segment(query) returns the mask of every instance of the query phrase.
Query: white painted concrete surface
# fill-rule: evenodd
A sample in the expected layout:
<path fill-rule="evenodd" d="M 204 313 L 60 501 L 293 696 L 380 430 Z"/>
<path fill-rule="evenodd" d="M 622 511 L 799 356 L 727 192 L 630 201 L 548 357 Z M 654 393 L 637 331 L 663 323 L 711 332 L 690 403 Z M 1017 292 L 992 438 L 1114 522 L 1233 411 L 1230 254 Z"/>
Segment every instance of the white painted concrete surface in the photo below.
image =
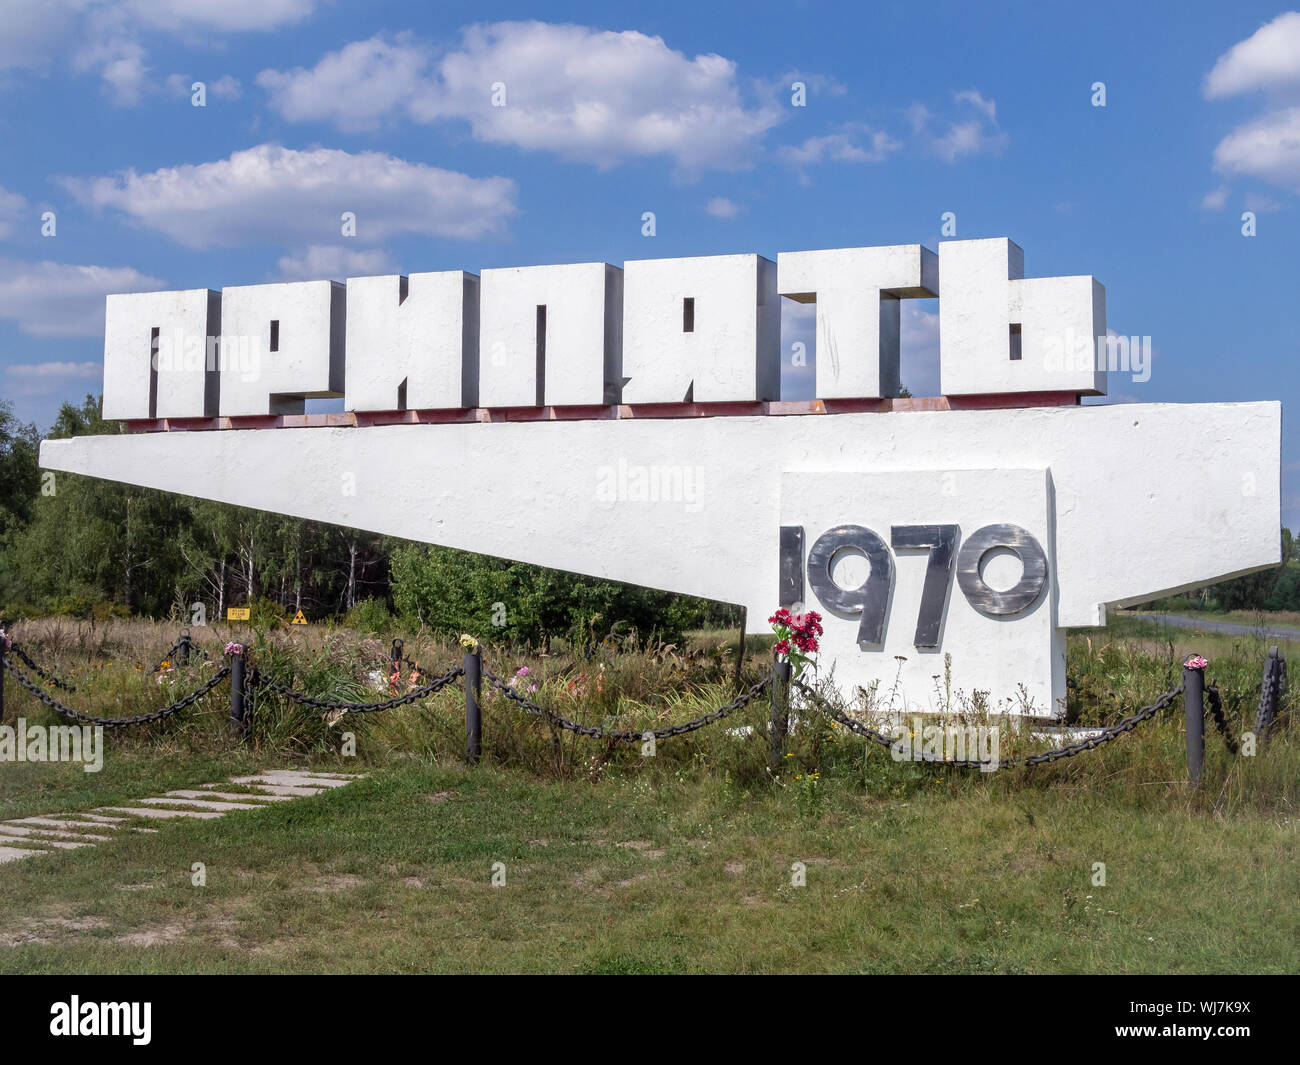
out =
<path fill-rule="evenodd" d="M 345 287 L 329 281 L 228 287 L 222 291 L 222 324 L 220 392 L 220 413 L 225 416 L 303 412 L 303 397 L 341 396 L 344 388 Z"/>
<path fill-rule="evenodd" d="M 861 672 L 850 665 L 865 658 L 872 663 L 879 681 L 878 705 L 887 705 L 895 684 L 902 705 L 957 712 L 976 689 L 993 693 L 990 703 L 1003 699 L 1002 711 L 1023 710 L 1017 679 L 1040 712 L 1051 713 L 1058 688 L 1064 692 L 1065 636 L 1054 624 L 1055 604 L 1049 563 L 1049 588 L 1035 604 L 1017 615 L 990 617 L 975 609 L 953 579 L 950 583 L 940 645 L 935 648 L 916 648 L 914 641 L 929 553 L 921 550 L 892 550 L 894 577 L 883 641 L 876 647 L 857 644 L 857 615 L 835 612 L 819 602 L 805 579 L 805 607 L 823 614 L 822 661 L 836 664 L 833 679 L 848 691 L 862 683 Z M 958 524 L 964 537 L 989 524 L 1011 523 L 1031 533 L 1051 556 L 1050 478 L 1046 467 L 986 469 L 918 469 L 895 472 L 785 472 L 781 478 L 780 524 L 805 528 L 805 555 L 822 532 L 850 523 L 865 527 L 890 544 L 892 525 Z M 857 589 L 869 576 L 865 558 L 847 557 L 837 570 L 836 584 Z M 1019 580 L 1020 568 L 1011 564 L 995 586 L 1002 590 Z M 951 655 L 952 688 L 945 692 L 945 654 Z"/>
<path fill-rule="evenodd" d="M 612 402 L 621 379 L 623 271 L 606 263 L 581 264 L 483 270 L 480 288 L 480 320 L 479 401 L 482 406 L 595 405 Z M 539 329 L 544 330 L 544 351 L 539 351 Z"/>
<path fill-rule="evenodd" d="M 346 409 L 354 411 L 462 408 L 478 405 L 479 277 L 462 271 L 437 272 L 349 279 L 347 285 L 346 362 L 345 383 Z"/>
<path fill-rule="evenodd" d="M 775 263 L 755 254 L 629 261 L 625 265 L 622 402 L 631 404 L 697 402 L 778 400 L 780 385 L 780 312 Z"/>
<path fill-rule="evenodd" d="M 1057 356 L 1074 355 L 1077 347 L 1095 351 L 1095 339 L 1106 335 L 1105 289 L 1091 276 L 1024 279 L 1024 252 L 1009 239 L 993 239 L 940 242 L 939 267 L 942 291 L 939 303 L 941 392 L 945 395 L 1051 392 L 1106 393 L 1106 370 L 1097 368 L 1094 356 L 1079 367 L 1075 360 Z M 1020 326 L 1020 358 L 1012 358 L 1011 326 Z"/>
<path fill-rule="evenodd" d="M 778 553 L 783 475 L 833 474 L 822 511 L 839 522 L 869 525 L 886 517 L 860 486 L 869 475 L 893 474 L 916 491 L 893 497 L 889 522 L 902 525 L 954 513 L 956 521 L 1015 521 L 1011 510 L 1034 503 L 1012 488 L 960 487 L 964 470 L 1048 471 L 1046 546 L 1054 562 L 1054 628 L 1104 624 L 1105 610 L 1278 563 L 1279 556 L 1281 404 L 1262 403 L 1159 404 L 798 416 L 473 423 L 145 434 L 44 441 L 40 460 L 46 468 L 95 476 L 747 605 L 750 631 L 764 631 L 778 597 Z M 1063 680 L 1052 666 L 1056 635 L 1044 636 L 1035 617 L 1004 624 L 1025 664 L 998 676 L 991 699 L 1011 698 L 1020 681 L 1063 698 Z M 823 656 L 844 688 L 894 674 L 889 652 L 852 651 Z M 953 652 L 955 687 L 986 686 L 975 665 L 984 644 L 946 638 L 938 650 Z M 934 478 L 955 473 L 956 497 L 934 500 Z M 340 491 L 340 471 L 355 473 L 355 494 Z M 393 492 L 393 462 L 400 463 L 405 491 Z M 829 618 L 826 628 L 854 623 Z"/>
<path fill-rule="evenodd" d="M 107 296 L 104 359 L 103 417 L 107 419 L 135 419 L 216 416 L 217 382 L 215 363 L 209 370 L 208 338 L 221 335 L 221 294 L 207 289 L 180 291 L 114 295 Z M 155 406 L 150 405 L 155 329 L 158 350 Z"/>

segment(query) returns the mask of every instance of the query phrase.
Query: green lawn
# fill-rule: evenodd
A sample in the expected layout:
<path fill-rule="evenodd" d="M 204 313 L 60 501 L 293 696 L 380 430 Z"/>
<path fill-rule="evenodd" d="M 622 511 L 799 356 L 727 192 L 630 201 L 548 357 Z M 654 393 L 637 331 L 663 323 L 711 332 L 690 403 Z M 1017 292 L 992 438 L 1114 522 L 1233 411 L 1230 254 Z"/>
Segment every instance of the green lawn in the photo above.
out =
<path fill-rule="evenodd" d="M 332 793 L 216 821 L 161 825 L 159 833 L 1 866 L 0 970 L 11 972 L 385 972 L 524 971 L 637 972 L 1296 972 L 1300 967 L 1295 817 L 1212 818 L 1190 809 L 1119 807 L 1062 789 L 1038 793 L 924 789 L 895 800 L 827 787 L 811 800 L 793 786 L 742 792 L 721 781 L 624 777 L 597 782 L 531 780 L 512 770 L 410 764 L 385 768 Z M 119 768 L 136 795 L 157 794 L 161 786 L 219 779 L 217 765 L 181 774 L 134 774 Z M 807 886 L 791 887 L 791 864 L 805 862 Z M 206 887 L 190 885 L 195 861 L 206 865 Z M 1094 862 L 1105 862 L 1107 886 L 1092 886 Z M 104 773 L 104 791 L 120 798 L 123 784 Z M 505 886 L 491 886 L 495 862 L 505 865 Z M 10 798 L 5 813 L 42 805 Z M 86 799 L 85 781 L 68 779 Z"/>
<path fill-rule="evenodd" d="M 157 822 L 158 832 L 0 865 L 0 972 L 725 972 L 1274 973 L 1300 972 L 1300 731 L 1282 731 L 1254 757 L 1232 758 L 1210 728 L 1204 782 L 1194 792 L 1185 781 L 1181 703 L 1105 747 L 1050 766 L 986 774 L 894 763 L 888 753 L 813 718 L 790 737 L 790 755 L 775 778 L 767 771 L 766 703 L 760 699 L 722 724 L 660 743 L 656 758 L 550 731 L 494 694 L 485 697 L 485 764 L 464 767 L 463 694 L 448 689 L 427 702 L 330 725 L 316 712 L 261 700 L 252 750 L 232 740 L 221 698 L 170 723 L 113 737 L 100 774 L 69 765 L 0 764 L 0 819 L 86 810 L 268 768 L 301 767 L 368 774 L 331 792 L 211 821 Z M 1069 667 L 1082 723 L 1114 722 L 1176 683 L 1189 648 L 1207 653 L 1235 734 L 1251 729 L 1265 645 L 1252 638 L 1162 633 L 1125 618 L 1108 629 L 1070 636 Z M 725 656 L 685 661 L 659 648 L 591 663 L 530 659 L 547 680 L 539 697 L 582 720 L 671 723 L 728 700 L 731 669 Z M 158 703 L 157 683 L 116 666 L 122 648 L 50 643 L 43 657 L 82 685 L 73 704 L 135 713 Z M 356 694 L 385 647 L 353 653 L 347 641 L 313 651 L 264 643 L 252 651 L 263 665 L 297 661 L 302 683 L 321 695 Z M 6 719 L 52 720 L 33 699 L 10 688 Z M 455 661 L 451 647 L 420 647 L 421 662 Z M 608 683 L 567 695 L 577 670 Z M 338 756 L 342 729 L 356 730 L 356 758 Z M 194 862 L 206 866 L 206 887 L 190 883 Z M 793 863 L 804 863 L 806 886 L 792 885 Z M 491 656 L 504 672 L 518 664 L 499 651 Z M 504 863 L 505 885 L 492 886 L 494 863 Z M 1106 886 L 1094 885 L 1094 863 L 1105 863 Z M 759 654 L 746 666 L 748 682 L 764 667 Z"/>

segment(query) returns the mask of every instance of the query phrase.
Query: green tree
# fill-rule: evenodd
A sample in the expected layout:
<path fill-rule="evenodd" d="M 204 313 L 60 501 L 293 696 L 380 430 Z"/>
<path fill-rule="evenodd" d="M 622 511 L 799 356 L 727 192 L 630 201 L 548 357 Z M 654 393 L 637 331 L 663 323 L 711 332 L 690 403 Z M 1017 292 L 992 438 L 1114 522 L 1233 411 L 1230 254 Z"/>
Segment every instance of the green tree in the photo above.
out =
<path fill-rule="evenodd" d="M 19 423 L 14 416 L 10 401 L 0 399 L 0 539 L 11 531 L 23 527 L 30 519 L 32 506 L 40 486 L 40 472 L 38 466 L 39 439 L 35 425 Z"/>

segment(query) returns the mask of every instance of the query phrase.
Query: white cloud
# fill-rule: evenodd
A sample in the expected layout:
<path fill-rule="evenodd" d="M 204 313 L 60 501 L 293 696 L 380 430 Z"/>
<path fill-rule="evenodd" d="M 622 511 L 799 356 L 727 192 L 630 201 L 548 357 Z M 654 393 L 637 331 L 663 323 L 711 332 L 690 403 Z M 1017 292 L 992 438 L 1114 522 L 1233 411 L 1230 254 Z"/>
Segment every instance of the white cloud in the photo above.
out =
<path fill-rule="evenodd" d="M 25 198 L 18 194 L 9 192 L 0 186 L 0 238 L 9 237 L 27 205 Z"/>
<path fill-rule="evenodd" d="M 111 293 L 150 291 L 165 288 L 165 283 L 131 268 L 62 264 L 46 261 L 35 263 L 0 258 L 0 318 L 11 320 L 25 333 L 39 337 L 103 337 L 105 296 Z"/>
<path fill-rule="evenodd" d="M 104 82 L 111 91 L 115 104 L 128 107 L 137 105 L 151 86 L 148 80 L 148 67 L 144 62 L 142 50 L 137 54 L 134 50 L 129 54 L 121 55 L 104 63 L 101 73 Z"/>
<path fill-rule="evenodd" d="M 922 308 L 917 300 L 903 300 L 901 304 L 900 325 L 900 367 L 902 384 L 915 396 L 940 396 L 939 314 Z"/>
<path fill-rule="evenodd" d="M 1221 172 L 1252 176 L 1292 190 L 1300 190 L 1300 106 L 1268 113 L 1231 131 L 1214 150 L 1214 167 Z"/>
<path fill-rule="evenodd" d="M 727 220 L 736 218 L 742 210 L 740 206 L 726 197 L 715 197 L 708 201 L 705 208 L 706 212 L 716 218 Z"/>
<path fill-rule="evenodd" d="M 608 168 L 633 159 L 665 155 L 673 160 L 680 176 L 691 177 L 706 169 L 740 170 L 753 164 L 761 137 L 785 116 L 774 102 L 746 103 L 734 62 L 715 54 L 688 56 L 667 46 L 663 39 L 632 31 L 618 32 L 532 21 L 483 24 L 464 27 L 458 48 L 440 56 L 408 35 L 355 42 L 322 58 L 312 70 L 262 71 L 257 82 L 270 92 L 272 104 L 287 119 L 327 121 L 348 129 L 371 128 L 390 117 L 405 117 L 417 122 L 465 121 L 478 141 L 552 153 L 569 160 Z M 505 106 L 493 106 L 493 85 L 504 86 Z"/>
<path fill-rule="evenodd" d="M 968 156 L 980 154 L 1000 154 L 1009 141 L 1008 134 L 999 128 L 996 118 L 996 101 L 984 98 L 978 90 L 969 89 L 954 93 L 953 97 L 962 112 L 969 114 L 965 109 L 973 109 L 977 114 L 966 117 L 953 117 L 942 132 L 933 132 L 934 114 L 922 104 L 915 104 L 906 111 L 914 133 L 921 138 L 932 152 L 950 164 Z"/>
<path fill-rule="evenodd" d="M 302 21 L 314 12 L 317 0 L 44 0 L 40 3 L 7 0 L 0 4 L 0 68 L 42 69 L 66 60 L 74 71 L 99 75 L 115 104 L 131 107 L 162 87 L 151 77 L 147 54 L 141 40 L 145 35 L 163 33 L 206 44 L 219 35 L 273 30 Z"/>
<path fill-rule="evenodd" d="M 37 396 L 53 394 L 64 391 L 71 382 L 83 380 L 101 380 L 104 366 L 101 362 L 62 362 L 52 361 L 33 364 L 16 364 L 5 367 L 6 391 L 15 396 Z"/>
<path fill-rule="evenodd" d="M 507 220 L 517 213 L 515 182 L 503 177 L 474 178 L 458 172 L 410 162 L 377 152 L 350 153 L 333 149 L 294 150 L 266 143 L 210 163 L 164 168 L 143 175 L 131 170 L 112 176 L 87 179 L 61 179 L 64 186 L 83 204 L 120 211 L 137 224 L 162 232 L 182 245 L 197 248 L 281 242 L 309 244 L 339 236 L 343 211 L 356 214 L 356 239 L 371 244 L 402 233 L 468 241 L 501 232 Z"/>
<path fill-rule="evenodd" d="M 1214 168 L 1221 173 L 1250 176 L 1292 191 L 1300 190 L 1300 98 L 1300 11 L 1283 13 L 1222 55 L 1204 80 L 1205 97 L 1215 99 L 1259 91 L 1267 94 L 1267 109 L 1257 117 L 1234 128 L 1215 146 Z M 1255 210 L 1277 209 L 1278 205 L 1264 197 L 1257 197 L 1255 202 L 1272 206 L 1249 207 Z"/>
<path fill-rule="evenodd" d="M 1244 208 L 1257 213 L 1271 213 L 1282 209 L 1282 204 L 1270 197 L 1251 192 L 1244 198 Z"/>
<path fill-rule="evenodd" d="M 278 265 L 280 278 L 287 281 L 328 279 L 342 281 L 349 277 L 360 277 L 395 273 L 388 256 L 382 249 L 349 249 L 333 245 L 313 245 L 297 254 L 279 258 Z"/>
<path fill-rule="evenodd" d="M 833 133 L 808 138 L 799 145 L 785 145 L 778 149 L 778 156 L 797 170 L 802 184 L 810 184 L 805 168 L 828 161 L 864 163 L 883 162 L 902 145 L 883 130 L 873 130 L 863 123 L 846 123 Z"/>
<path fill-rule="evenodd" d="M 300 22 L 312 15 L 317 5 L 316 0 L 128 0 L 120 6 L 127 10 L 142 24 L 158 29 L 177 32 L 212 31 L 226 33 L 273 30 Z"/>
<path fill-rule="evenodd" d="M 781 307 L 781 399 L 786 400 L 807 400 L 815 398 L 815 335 L 816 305 L 797 302 L 783 297 L 780 301 Z M 802 344 L 802 365 L 794 365 L 795 344 Z"/>
<path fill-rule="evenodd" d="M 193 87 L 196 82 L 204 82 L 207 96 L 211 98 L 231 100 L 238 99 L 242 94 L 242 85 L 238 79 L 230 75 L 223 75 L 212 81 L 186 74 L 174 73 L 165 78 L 164 89 L 168 94 L 181 98 L 190 98 L 194 91 Z"/>
<path fill-rule="evenodd" d="M 287 120 L 329 122 L 348 132 L 375 128 L 388 118 L 408 116 L 417 98 L 431 90 L 432 51 L 407 33 L 390 40 L 380 37 L 349 43 L 340 50 L 324 55 L 312 69 L 296 68 L 290 71 L 262 70 L 255 82 L 270 94 L 271 105 Z"/>
<path fill-rule="evenodd" d="M 1205 195 L 1202 200 L 1201 207 L 1207 210 L 1219 211 L 1225 206 L 1230 190 L 1227 186 L 1219 186 Z"/>
<path fill-rule="evenodd" d="M 1207 98 L 1215 99 L 1260 90 L 1271 91 L 1300 88 L 1300 12 L 1293 11 L 1282 14 L 1222 55 L 1205 79 L 1204 92 Z"/>
<path fill-rule="evenodd" d="M 985 114 L 990 122 L 996 123 L 996 101 L 986 99 L 976 89 L 957 91 L 953 96 L 957 102 L 970 104 Z"/>

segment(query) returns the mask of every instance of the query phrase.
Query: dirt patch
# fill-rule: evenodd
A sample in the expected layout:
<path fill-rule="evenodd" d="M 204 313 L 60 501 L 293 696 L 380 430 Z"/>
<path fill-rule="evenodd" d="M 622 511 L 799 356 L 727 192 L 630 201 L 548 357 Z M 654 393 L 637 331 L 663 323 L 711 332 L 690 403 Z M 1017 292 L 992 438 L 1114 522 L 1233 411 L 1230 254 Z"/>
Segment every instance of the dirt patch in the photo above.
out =
<path fill-rule="evenodd" d="M 72 933 L 92 931 L 107 928 L 108 924 L 107 919 L 97 916 L 84 916 L 75 918 L 27 918 L 16 930 L 0 932 L 0 946 L 47 945 Z"/>
<path fill-rule="evenodd" d="M 412 876 L 402 878 L 401 883 L 405 886 L 417 889 L 421 889 L 425 887 L 425 881 L 419 877 Z"/>
<path fill-rule="evenodd" d="M 450 791 L 443 791 L 431 794 L 426 797 L 426 801 L 431 804 L 438 804 L 446 801 L 453 797 L 454 792 Z"/>
<path fill-rule="evenodd" d="M 145 882 L 137 884 L 119 884 L 114 886 L 117 890 L 130 892 L 150 890 L 158 887 L 161 885 L 154 883 Z"/>
<path fill-rule="evenodd" d="M 662 857 L 666 851 L 661 848 L 654 848 L 652 843 L 648 841 L 636 840 L 619 842 L 617 845 L 624 848 L 635 850 L 647 857 L 654 858 Z"/>
<path fill-rule="evenodd" d="M 572 881 L 573 886 L 580 889 L 590 889 L 603 880 L 603 870 L 598 867 L 591 867 L 577 874 Z"/>
<path fill-rule="evenodd" d="M 145 947 L 155 946 L 175 942 L 186 937 L 186 926 L 179 923 L 171 922 L 154 929 L 131 933 L 113 937 L 112 942 L 125 945 Z"/>
<path fill-rule="evenodd" d="M 365 885 L 368 881 L 362 877 L 351 875 L 320 876 L 314 883 L 308 886 L 305 890 L 315 893 L 337 893 Z"/>
<path fill-rule="evenodd" d="M 739 861 L 730 861 L 724 864 L 725 871 L 729 874 L 735 875 L 739 875 L 743 874 L 745 867 L 744 863 Z"/>

